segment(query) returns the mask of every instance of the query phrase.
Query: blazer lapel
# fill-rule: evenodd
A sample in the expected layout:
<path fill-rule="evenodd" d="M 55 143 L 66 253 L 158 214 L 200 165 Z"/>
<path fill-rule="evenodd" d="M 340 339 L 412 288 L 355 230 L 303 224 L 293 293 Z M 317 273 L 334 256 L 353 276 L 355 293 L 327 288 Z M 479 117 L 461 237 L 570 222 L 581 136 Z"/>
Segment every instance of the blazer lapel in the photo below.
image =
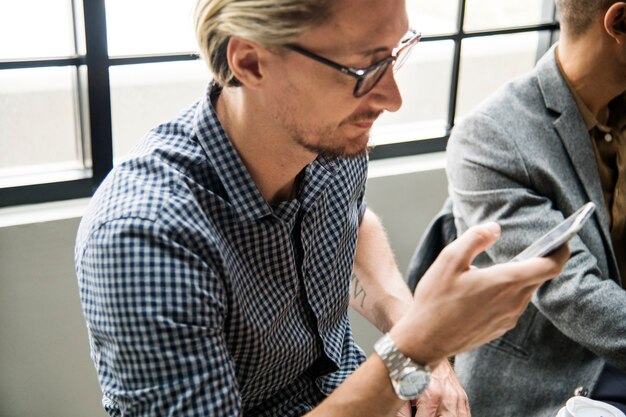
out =
<path fill-rule="evenodd" d="M 537 75 L 539 83 L 547 108 L 559 114 L 553 123 L 555 129 L 567 152 L 587 195 L 588 199 L 596 204 L 595 216 L 599 223 L 604 240 L 609 243 L 606 247 L 610 249 L 609 254 L 615 266 L 616 262 L 612 249 L 608 215 L 606 211 L 604 198 L 592 143 L 583 119 L 566 82 L 559 71 L 556 59 L 556 45 L 541 59 L 537 66 Z"/>

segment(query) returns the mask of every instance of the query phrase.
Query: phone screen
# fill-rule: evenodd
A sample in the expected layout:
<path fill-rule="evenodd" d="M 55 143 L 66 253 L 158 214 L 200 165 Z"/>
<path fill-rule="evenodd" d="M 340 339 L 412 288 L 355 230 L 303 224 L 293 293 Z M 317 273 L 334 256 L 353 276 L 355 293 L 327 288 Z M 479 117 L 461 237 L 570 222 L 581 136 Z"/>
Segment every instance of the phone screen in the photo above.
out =
<path fill-rule="evenodd" d="M 537 240 L 527 248 L 512 259 L 512 261 L 520 261 L 536 257 L 540 257 L 548 255 L 563 245 L 577 233 L 595 210 L 595 205 L 592 201 L 583 206 L 570 216 Z"/>

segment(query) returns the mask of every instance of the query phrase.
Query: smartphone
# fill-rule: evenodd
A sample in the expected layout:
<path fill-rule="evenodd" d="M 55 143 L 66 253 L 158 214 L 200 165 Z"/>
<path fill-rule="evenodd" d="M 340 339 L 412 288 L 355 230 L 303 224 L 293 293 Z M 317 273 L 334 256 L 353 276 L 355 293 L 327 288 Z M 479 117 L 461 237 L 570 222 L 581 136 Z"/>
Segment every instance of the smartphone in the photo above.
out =
<path fill-rule="evenodd" d="M 596 206 L 593 202 L 588 202 L 575 212 L 541 237 L 520 253 L 511 260 L 512 262 L 525 260 L 536 257 L 542 257 L 550 254 L 559 248 L 580 231 L 584 224 L 595 210 Z"/>

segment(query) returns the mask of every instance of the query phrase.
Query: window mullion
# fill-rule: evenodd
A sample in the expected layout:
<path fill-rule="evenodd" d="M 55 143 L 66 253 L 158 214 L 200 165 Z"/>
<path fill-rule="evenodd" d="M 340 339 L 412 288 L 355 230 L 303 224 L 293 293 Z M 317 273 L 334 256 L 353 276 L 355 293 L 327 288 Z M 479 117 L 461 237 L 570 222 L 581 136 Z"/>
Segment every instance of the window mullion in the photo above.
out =
<path fill-rule="evenodd" d="M 105 0 L 83 0 L 85 30 L 89 119 L 92 163 L 94 187 L 98 185 L 112 168 L 113 164 L 112 126 L 109 72 L 109 59 L 108 55 Z"/>
<path fill-rule="evenodd" d="M 539 38 L 537 47 L 536 62 L 549 50 L 552 45 L 557 39 L 556 32 L 557 34 L 558 29 L 553 29 L 549 31 L 539 32 Z M 542 16 L 542 20 L 545 21 L 556 22 L 556 6 L 554 0 L 543 0 Z"/>
<path fill-rule="evenodd" d="M 461 50 L 464 32 L 465 11 L 466 5 L 466 0 L 459 0 L 458 9 L 458 13 L 455 42 L 451 80 L 449 103 L 448 118 L 446 129 L 449 133 L 454 125 L 456 114 L 456 110 L 458 93 L 459 79 L 461 60 Z"/>

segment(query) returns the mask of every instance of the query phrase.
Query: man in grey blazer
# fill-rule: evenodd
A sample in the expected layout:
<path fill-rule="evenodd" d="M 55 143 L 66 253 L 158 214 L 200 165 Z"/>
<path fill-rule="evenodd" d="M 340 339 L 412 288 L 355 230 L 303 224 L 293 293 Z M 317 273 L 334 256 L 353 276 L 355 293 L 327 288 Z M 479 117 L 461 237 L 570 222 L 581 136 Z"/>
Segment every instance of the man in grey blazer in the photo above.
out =
<path fill-rule="evenodd" d="M 544 233 L 588 201 L 594 201 L 598 210 L 570 244 L 572 256 L 562 274 L 539 289 L 516 327 L 501 338 L 456 358 L 457 371 L 469 397 L 472 415 L 480 417 L 554 417 L 565 401 L 574 394 L 603 400 L 625 409 L 626 395 L 626 260 L 624 225 L 626 217 L 626 2 L 603 0 L 557 0 L 562 32 L 560 42 L 543 57 L 531 73 L 506 85 L 492 96 L 454 129 L 447 151 L 449 184 L 456 226 L 461 233 L 474 224 L 495 220 L 502 226 L 502 237 L 480 262 L 485 264 L 506 262 Z"/>

